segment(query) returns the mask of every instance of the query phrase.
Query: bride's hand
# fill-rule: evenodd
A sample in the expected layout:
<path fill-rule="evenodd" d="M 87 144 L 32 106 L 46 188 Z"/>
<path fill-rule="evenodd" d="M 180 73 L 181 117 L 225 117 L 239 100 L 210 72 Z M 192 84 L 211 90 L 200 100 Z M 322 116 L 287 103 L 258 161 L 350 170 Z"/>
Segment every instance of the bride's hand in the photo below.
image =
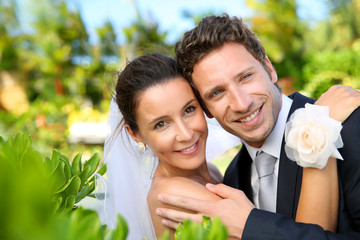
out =
<path fill-rule="evenodd" d="M 315 105 L 329 106 L 329 113 L 332 118 L 338 121 L 342 122 L 346 120 L 354 110 L 360 106 L 360 92 L 349 86 L 336 85 L 331 87 L 324 93 L 321 96 L 315 103 Z"/>

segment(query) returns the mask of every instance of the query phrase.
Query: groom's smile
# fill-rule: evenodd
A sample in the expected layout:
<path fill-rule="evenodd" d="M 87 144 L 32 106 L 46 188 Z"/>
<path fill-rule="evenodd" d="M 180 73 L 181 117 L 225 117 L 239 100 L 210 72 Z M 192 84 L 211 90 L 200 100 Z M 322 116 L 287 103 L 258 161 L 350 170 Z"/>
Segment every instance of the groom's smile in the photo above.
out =
<path fill-rule="evenodd" d="M 276 72 L 268 59 L 266 59 L 266 68 L 245 49 L 240 43 L 228 42 L 201 58 L 199 62 L 194 65 L 192 79 L 199 93 L 211 115 L 216 118 L 223 128 L 229 132 L 239 137 L 251 145 L 260 148 L 267 136 L 269 136 L 277 121 L 277 117 L 281 107 L 281 94 L 278 88 L 274 84 L 277 80 Z"/>

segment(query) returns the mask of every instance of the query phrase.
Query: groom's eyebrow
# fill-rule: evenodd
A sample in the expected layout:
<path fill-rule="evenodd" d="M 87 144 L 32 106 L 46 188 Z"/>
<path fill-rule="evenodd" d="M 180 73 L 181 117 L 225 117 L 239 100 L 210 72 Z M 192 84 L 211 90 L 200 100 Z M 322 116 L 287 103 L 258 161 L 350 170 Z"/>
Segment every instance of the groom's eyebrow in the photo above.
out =
<path fill-rule="evenodd" d="M 204 97 L 204 98 L 208 99 L 211 98 L 211 94 L 217 90 L 221 89 L 224 86 L 220 84 L 218 85 L 217 85 L 209 89 L 205 90 Z M 254 69 L 256 68 L 253 66 L 251 66 L 247 68 L 242 70 L 236 74 L 233 78 L 233 79 L 237 79 L 246 73 L 253 70 Z"/>

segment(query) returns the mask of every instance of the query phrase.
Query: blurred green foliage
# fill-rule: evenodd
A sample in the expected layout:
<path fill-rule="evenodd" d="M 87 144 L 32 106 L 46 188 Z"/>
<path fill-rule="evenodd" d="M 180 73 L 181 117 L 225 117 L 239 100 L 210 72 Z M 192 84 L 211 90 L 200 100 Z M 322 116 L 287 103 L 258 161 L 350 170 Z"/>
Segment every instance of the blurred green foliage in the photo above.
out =
<path fill-rule="evenodd" d="M 146 52 L 159 51 L 170 53 L 173 45 L 165 44 L 166 32 L 160 34 L 157 22 L 152 22 L 145 19 L 139 13 L 137 18 L 129 27 L 122 29 L 127 41 L 119 45 L 112 23 L 108 21 L 102 26 L 96 29 L 99 41 L 97 45 L 90 44 L 88 33 L 79 10 L 70 10 L 63 0 L 48 1 L 44 0 L 30 0 L 25 3 L 32 17 L 31 21 L 32 31 L 24 31 L 21 27 L 17 13 L 19 9 L 18 0 L 0 0 L 0 91 L 4 85 L 5 80 L 1 78 L 1 72 L 9 73 L 14 79 L 14 84 L 21 86 L 26 92 L 27 100 L 30 104 L 26 112 L 19 112 L 17 107 L 12 110 L 2 111 L 0 98 L 0 130 L 4 137 L 19 131 L 26 131 L 32 135 L 40 152 L 47 155 L 52 148 L 56 148 L 68 155 L 78 152 L 82 152 L 88 155 L 101 151 L 102 145 L 87 146 L 83 144 L 68 144 L 69 130 L 74 118 L 69 120 L 69 115 L 82 115 L 81 121 L 91 121 L 95 119 L 103 119 L 106 115 L 116 79 L 115 71 L 126 63 L 127 59 L 137 56 Z M 95 115 L 82 114 L 90 108 L 95 109 Z"/>
<path fill-rule="evenodd" d="M 75 121 L 92 121 L 103 120 L 106 114 L 116 79 L 116 70 L 124 65 L 127 60 L 148 52 L 159 51 L 173 56 L 173 45 L 166 42 L 167 31 L 161 33 L 157 22 L 143 17 L 138 10 L 136 20 L 122 31 L 126 41 L 119 44 L 112 22 L 106 22 L 96 30 L 100 42 L 93 46 L 79 10 L 69 10 L 64 0 L 29 0 L 27 4 L 32 14 L 32 31 L 26 33 L 20 26 L 18 15 L 18 0 L 0 0 L 0 72 L 10 73 L 16 83 L 25 90 L 29 106 L 26 112 L 4 109 L 0 111 L 0 133 L 7 141 L 0 139 L 0 239 L 125 239 L 127 234 L 126 221 L 119 216 L 117 229 L 110 231 L 101 225 L 96 213 L 87 209 L 73 209 L 74 204 L 93 191 L 93 180 L 91 176 L 101 163 L 100 156 L 94 154 L 103 150 L 101 145 L 90 146 L 68 143 L 69 127 Z M 280 84 L 283 79 L 290 79 L 290 90 L 297 90 L 316 98 L 333 84 L 343 84 L 360 88 L 360 10 L 360 0 L 325 0 L 329 14 L 322 20 L 301 19 L 298 14 L 298 5 L 296 0 L 247 0 L 246 5 L 254 11 L 252 16 L 244 19 L 261 40 L 278 73 Z M 226 234 L 222 225 L 215 218 L 213 225 L 220 237 L 212 237 L 211 231 L 203 232 L 198 226 L 188 222 L 184 223 L 183 232 L 177 234 L 178 239 L 185 239 L 189 236 L 201 239 L 225 239 Z M 185 11 L 183 15 L 197 23 L 205 14 L 195 14 Z M 81 152 L 85 155 L 94 156 L 82 165 L 81 155 L 74 156 L 74 152 Z M 11 137 L 13 133 L 25 131 L 31 134 L 34 144 L 26 134 Z M 53 148 L 61 150 L 52 152 L 52 157 L 45 160 L 42 156 L 49 156 Z M 4 84 L 0 74 L 0 91 Z M 138 9 L 134 0 L 134 9 Z"/>
<path fill-rule="evenodd" d="M 129 231 L 125 219 L 118 214 L 117 227 L 111 230 L 101 223 L 96 211 L 75 206 L 79 201 L 93 192 L 94 188 L 94 173 L 104 174 L 106 170 L 105 166 L 97 170 L 100 162 L 99 154 L 95 154 L 88 160 L 83 163 L 81 154 L 77 154 L 71 162 L 57 150 L 53 150 L 52 157 L 43 158 L 41 154 L 37 152 L 32 144 L 32 140 L 28 134 L 24 133 L 9 137 L 6 141 L 0 136 L 0 196 L 0 239 L 24 240 L 71 239 L 98 240 L 102 239 L 113 240 L 125 240 Z M 192 239 L 205 240 L 227 240 L 227 230 L 218 218 L 214 218 L 213 222 L 205 216 L 202 224 L 193 223 L 188 220 L 178 226 L 176 231 L 175 239 L 180 240 Z M 161 239 L 170 239 L 167 233 Z"/>
<path fill-rule="evenodd" d="M 84 163 L 82 163 L 80 153 L 75 157 L 71 165 L 67 157 L 55 150 L 51 158 L 45 158 L 33 147 L 31 138 L 25 133 L 15 136 L 10 136 L 6 141 L 0 137 L 0 225 L 0 239 L 28 240 L 35 239 L 126 239 L 127 231 L 126 221 L 119 216 L 117 229 L 110 230 L 101 224 L 96 212 L 81 208 L 76 208 L 75 204 L 93 191 L 93 180 L 92 175 L 96 171 L 100 161 L 99 156 L 95 155 Z M 107 169 L 103 168 L 98 171 L 103 174 Z"/>
<path fill-rule="evenodd" d="M 173 56 L 173 44 L 166 43 L 167 31 L 161 32 L 155 19 L 145 18 L 141 15 L 136 1 L 132 1 L 136 13 L 136 19 L 128 26 L 121 30 L 125 41 L 120 44 L 113 25 L 109 20 L 95 30 L 99 40 L 95 46 L 89 42 L 89 35 L 79 9 L 69 9 L 64 0 L 28 0 L 25 6 L 31 14 L 32 31 L 23 31 L 18 16 L 19 2 L 15 0 L 0 0 L 0 72 L 10 73 L 16 83 L 26 91 L 27 100 L 30 104 L 26 112 L 8 111 L 0 111 L 0 130 L 3 136 L 7 136 L 18 131 L 26 131 L 32 135 L 40 152 L 47 155 L 52 148 L 57 148 L 69 156 L 78 151 L 90 155 L 102 149 L 100 145 L 89 146 L 68 143 L 69 128 L 75 118 L 68 119 L 70 115 L 83 116 L 80 121 L 91 121 L 91 119 L 103 119 L 106 115 L 116 79 L 116 71 L 123 66 L 127 60 L 148 52 L 159 51 Z M 360 52 L 360 7 L 360 0 L 325 0 L 329 14 L 321 20 L 303 19 L 299 17 L 297 0 L 245 0 L 246 4 L 253 12 L 252 16 L 244 19 L 259 37 L 276 69 L 285 93 L 297 90 L 316 98 L 333 84 L 346 84 L 360 89 L 360 74 L 358 57 Z M 192 19 L 195 25 L 204 16 L 212 12 L 195 14 L 185 9 L 183 17 Z M 93 108 L 95 116 L 84 113 L 89 108 Z M 0 89 L 3 80 L 0 74 Z M 286 79 L 288 86 L 282 84 Z"/>
<path fill-rule="evenodd" d="M 189 220 L 185 220 L 183 224 L 179 224 L 176 230 L 175 235 L 175 240 L 185 240 L 189 239 L 206 240 L 224 240 L 228 238 L 227 228 L 222 224 L 219 218 L 215 217 L 213 221 L 208 217 L 203 216 L 203 220 L 202 224 L 193 223 Z"/>
<path fill-rule="evenodd" d="M 337 84 L 349 85 L 355 88 L 360 88 L 359 52 L 360 30 L 360 19 L 359 15 L 360 7 L 360 0 L 329 0 L 325 1 L 329 15 L 322 20 L 318 21 L 311 19 L 300 19 L 298 12 L 298 5 L 296 0 L 247 0 L 246 2 L 249 7 L 255 11 L 253 16 L 245 19 L 263 43 L 269 57 L 276 69 L 279 78 L 280 84 L 283 79 L 290 79 L 292 84 L 292 91 L 297 90 L 311 97 L 317 98 L 332 85 Z"/>

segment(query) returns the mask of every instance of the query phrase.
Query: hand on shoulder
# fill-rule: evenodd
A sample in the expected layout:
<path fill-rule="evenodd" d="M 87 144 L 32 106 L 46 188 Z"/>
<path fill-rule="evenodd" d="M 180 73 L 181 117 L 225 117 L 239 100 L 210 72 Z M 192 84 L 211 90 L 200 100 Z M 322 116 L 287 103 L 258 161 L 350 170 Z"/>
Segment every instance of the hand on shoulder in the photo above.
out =
<path fill-rule="evenodd" d="M 193 180 L 187 178 L 181 177 L 157 177 L 153 179 L 153 181 L 147 199 L 150 212 L 157 237 L 161 237 L 164 232 L 167 228 L 165 227 L 170 227 L 170 234 L 173 234 L 179 222 L 181 222 L 189 217 L 192 221 L 201 222 L 202 220 L 202 215 L 193 210 L 174 205 L 169 205 L 158 200 L 158 195 L 161 193 L 178 195 L 186 197 L 190 197 L 194 198 L 198 200 L 206 200 L 217 201 L 221 199 L 220 197 L 213 193 L 207 190 L 204 186 L 197 182 Z M 155 211 L 159 208 L 166 208 L 170 213 L 173 220 L 172 222 L 164 221 Z"/>
<path fill-rule="evenodd" d="M 325 106 L 329 106 L 329 116 L 338 121 L 343 122 L 347 119 L 352 112 L 360 106 L 360 92 L 349 86 L 335 85 L 331 87 L 326 92 L 322 94 L 320 98 L 316 101 L 315 105 Z"/>
<path fill-rule="evenodd" d="M 168 227 L 172 228 L 176 227 L 177 222 L 181 222 L 188 218 L 189 218 L 193 221 L 201 221 L 201 216 L 210 216 L 208 217 L 218 216 L 226 226 L 229 232 L 230 237 L 241 239 L 245 224 L 250 213 L 255 206 L 250 202 L 242 191 L 229 187 L 223 184 L 212 185 L 207 183 L 206 188 L 211 192 L 219 196 L 221 200 L 199 200 L 192 197 L 185 197 L 177 195 L 167 194 L 160 194 L 159 197 L 162 203 L 169 205 L 178 207 L 201 214 L 185 214 L 181 212 L 166 208 L 158 208 L 156 212 L 159 216 L 164 218 L 163 221 L 166 222 Z"/>

